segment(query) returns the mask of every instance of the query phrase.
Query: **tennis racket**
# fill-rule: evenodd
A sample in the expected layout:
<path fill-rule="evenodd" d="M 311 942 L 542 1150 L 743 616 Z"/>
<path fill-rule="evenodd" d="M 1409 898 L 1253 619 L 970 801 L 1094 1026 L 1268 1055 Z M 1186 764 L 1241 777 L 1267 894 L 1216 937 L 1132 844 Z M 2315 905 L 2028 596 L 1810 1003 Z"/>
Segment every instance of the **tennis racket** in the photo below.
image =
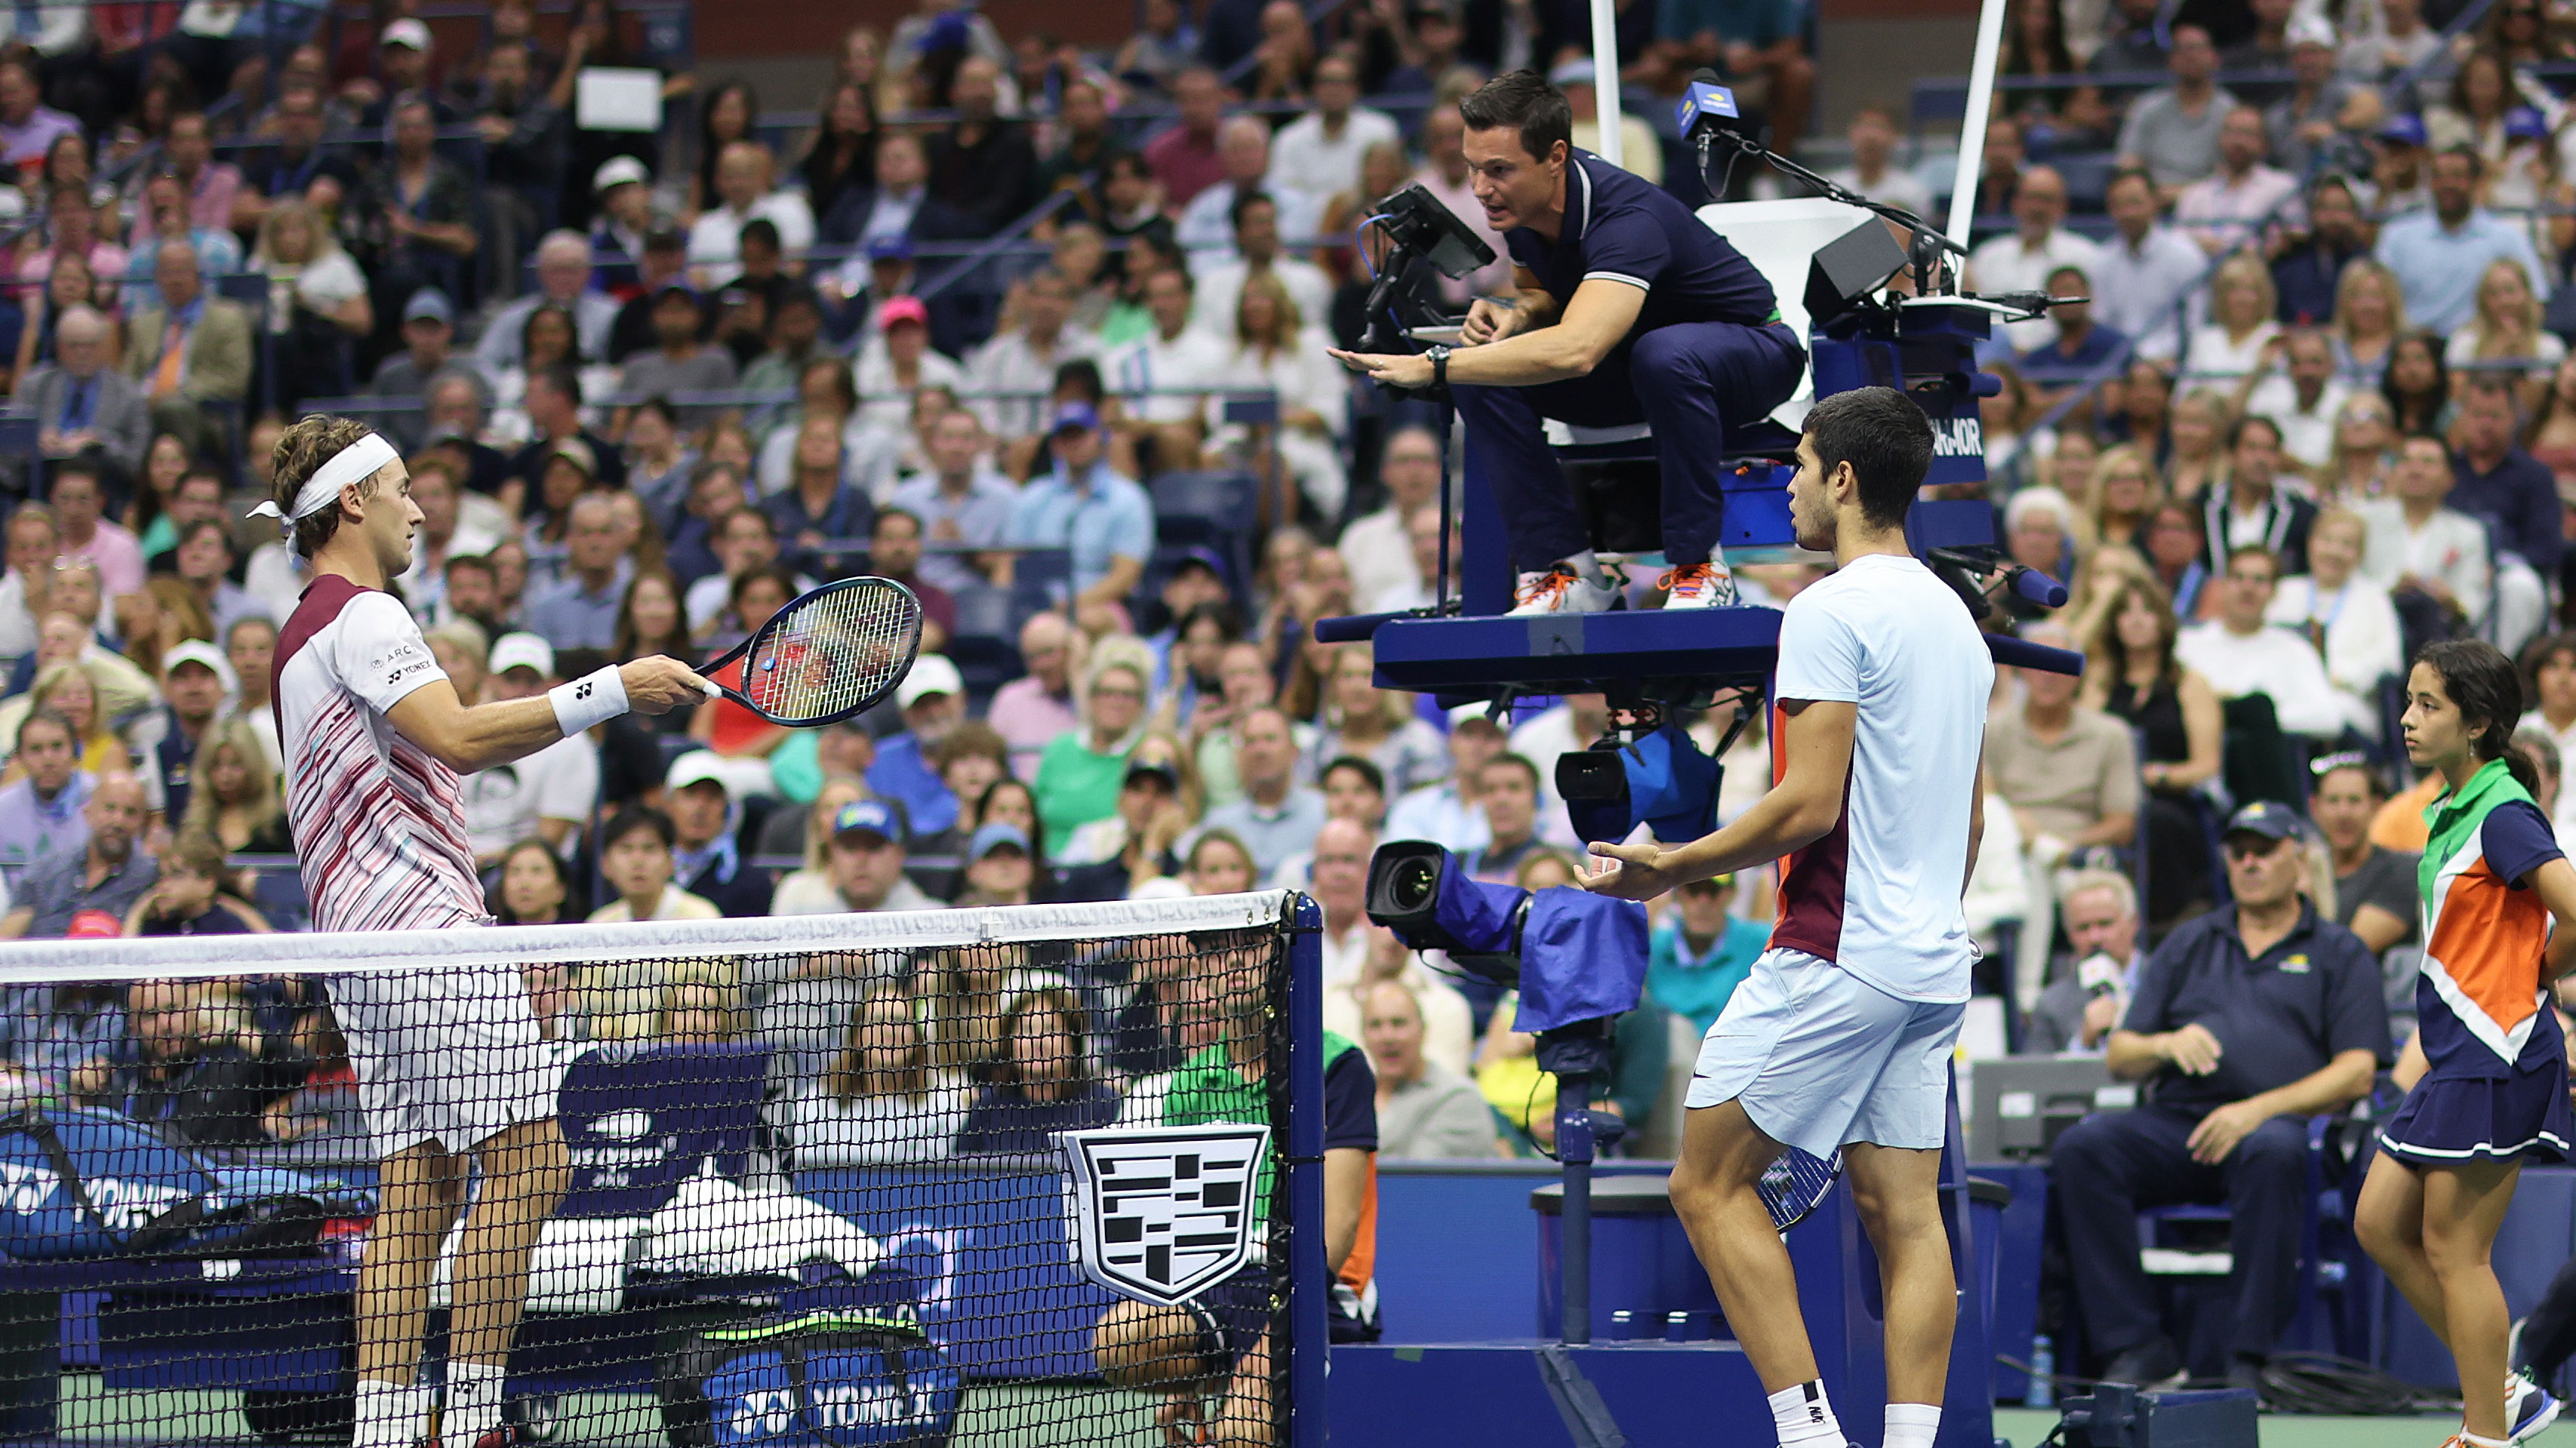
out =
<path fill-rule="evenodd" d="M 1761 1175 L 1756 1187 L 1777 1228 L 1783 1233 L 1814 1211 L 1831 1193 L 1842 1172 L 1842 1157 L 1838 1149 L 1830 1158 L 1821 1159 L 1790 1146 Z"/>
<path fill-rule="evenodd" d="M 852 717 L 878 704 L 895 690 L 914 662 L 922 637 L 923 613 L 919 600 L 906 585 L 883 577 L 859 576 L 819 586 L 788 603 L 747 639 L 698 671 L 708 677 L 739 659 L 744 663 L 740 687 L 708 683 L 709 698 L 727 697 L 769 723 L 792 728 L 820 727 Z"/>

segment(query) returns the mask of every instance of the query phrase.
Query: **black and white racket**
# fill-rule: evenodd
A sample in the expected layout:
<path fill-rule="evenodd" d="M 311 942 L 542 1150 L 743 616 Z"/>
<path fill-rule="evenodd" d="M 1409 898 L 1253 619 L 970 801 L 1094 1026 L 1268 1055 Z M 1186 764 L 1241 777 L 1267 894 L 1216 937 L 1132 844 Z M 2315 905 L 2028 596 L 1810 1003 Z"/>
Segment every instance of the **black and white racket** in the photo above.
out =
<path fill-rule="evenodd" d="M 918 597 L 900 581 L 861 575 L 820 586 L 789 602 L 749 638 L 698 671 L 708 678 L 740 658 L 744 667 L 739 687 L 709 683 L 709 696 L 731 699 L 769 723 L 792 728 L 820 727 L 857 715 L 887 698 L 909 672 L 920 646 L 924 615 Z"/>
<path fill-rule="evenodd" d="M 1840 1150 L 1823 1160 L 1790 1146 L 1763 1172 L 1756 1187 L 1778 1230 L 1783 1233 L 1813 1212 L 1832 1192 L 1843 1170 Z"/>

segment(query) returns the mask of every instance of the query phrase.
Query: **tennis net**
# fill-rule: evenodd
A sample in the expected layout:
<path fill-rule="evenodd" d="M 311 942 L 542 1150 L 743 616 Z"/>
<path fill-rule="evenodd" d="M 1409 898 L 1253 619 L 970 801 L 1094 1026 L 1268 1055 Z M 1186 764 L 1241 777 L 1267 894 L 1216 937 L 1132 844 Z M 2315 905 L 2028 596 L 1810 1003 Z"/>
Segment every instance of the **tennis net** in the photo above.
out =
<path fill-rule="evenodd" d="M 487 1424 L 527 1441 L 709 1448 L 1300 1442 L 1298 1347 L 1323 1345 L 1320 1158 L 1320 1066 L 1289 1005 L 1298 896 L 1279 894 L 889 914 L 345 935 L 273 935 L 18 943 L 0 948 L 0 1437 L 143 1444 L 249 1441 L 493 1448 Z"/>

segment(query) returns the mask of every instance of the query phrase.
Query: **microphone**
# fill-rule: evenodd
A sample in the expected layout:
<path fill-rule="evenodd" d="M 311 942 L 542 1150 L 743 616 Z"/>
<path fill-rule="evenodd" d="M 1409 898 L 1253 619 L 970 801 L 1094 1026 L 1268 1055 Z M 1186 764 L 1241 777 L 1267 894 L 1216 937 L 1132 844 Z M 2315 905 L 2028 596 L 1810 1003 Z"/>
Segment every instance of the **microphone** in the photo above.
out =
<path fill-rule="evenodd" d="M 1696 140 L 1703 131 L 1734 134 L 1743 119 L 1733 94 L 1713 69 L 1702 68 L 1694 74 L 1685 94 L 1676 107 L 1675 115 L 1678 129 L 1685 143 Z"/>
<path fill-rule="evenodd" d="M 2123 972 L 2120 966 L 2104 954 L 2097 953 L 2086 958 L 2078 965 L 2077 978 L 2090 998 L 2117 993 L 2120 989 Z"/>

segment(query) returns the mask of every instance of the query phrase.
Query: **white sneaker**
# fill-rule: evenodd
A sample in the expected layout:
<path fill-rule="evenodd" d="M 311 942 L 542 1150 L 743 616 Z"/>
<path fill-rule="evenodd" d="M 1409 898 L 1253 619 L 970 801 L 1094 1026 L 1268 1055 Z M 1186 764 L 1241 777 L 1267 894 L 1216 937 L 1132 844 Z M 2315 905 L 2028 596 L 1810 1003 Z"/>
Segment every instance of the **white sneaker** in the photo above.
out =
<path fill-rule="evenodd" d="M 1665 609 L 1689 609 L 1736 606 L 1739 600 L 1735 580 L 1723 564 L 1702 562 L 1675 567 L 1658 577 L 1658 587 L 1666 591 Z"/>
<path fill-rule="evenodd" d="M 2526 1370 L 2517 1370 L 2507 1376 L 2507 1414 L 2511 1441 L 2520 1443 L 2536 1436 L 2551 1425 L 2559 1416 L 2562 1404 L 2533 1379 Z"/>
<path fill-rule="evenodd" d="M 1547 614 L 1604 612 L 1619 606 L 1624 599 L 1616 582 L 1583 578 L 1570 564 L 1560 563 L 1548 571 L 1520 573 L 1515 590 L 1516 605 L 1506 616 L 1527 616 Z"/>

